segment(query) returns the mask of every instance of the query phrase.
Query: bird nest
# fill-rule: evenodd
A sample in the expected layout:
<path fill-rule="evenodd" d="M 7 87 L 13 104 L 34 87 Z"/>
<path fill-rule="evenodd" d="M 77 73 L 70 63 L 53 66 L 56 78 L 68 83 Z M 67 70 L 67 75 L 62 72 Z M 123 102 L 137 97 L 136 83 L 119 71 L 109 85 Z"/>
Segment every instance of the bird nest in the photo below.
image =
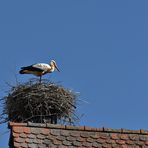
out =
<path fill-rule="evenodd" d="M 7 96 L 4 97 L 0 100 L 2 101 L 4 106 L 3 109 L 0 120 L 1 124 L 3 122 L 11 121 L 16 122 L 28 122 L 28 121 L 36 123 L 61 123 L 61 122 L 73 124 L 78 118 L 75 114 L 75 107 L 77 95 L 72 91 L 52 82 L 50 82 L 46 80 L 42 80 L 42 83 L 38 83 L 38 81 L 36 80 L 30 80 L 29 82 L 21 84 L 19 84 L 16 86 L 11 86 L 11 88 Z"/>

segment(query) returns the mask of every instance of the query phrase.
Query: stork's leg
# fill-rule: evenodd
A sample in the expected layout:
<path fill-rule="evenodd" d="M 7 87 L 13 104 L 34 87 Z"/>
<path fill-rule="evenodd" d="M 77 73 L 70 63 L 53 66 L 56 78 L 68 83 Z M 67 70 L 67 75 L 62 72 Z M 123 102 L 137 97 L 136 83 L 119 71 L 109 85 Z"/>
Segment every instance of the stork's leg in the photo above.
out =
<path fill-rule="evenodd" d="M 41 77 L 43 76 L 40 76 L 40 78 L 39 82 L 41 83 Z"/>

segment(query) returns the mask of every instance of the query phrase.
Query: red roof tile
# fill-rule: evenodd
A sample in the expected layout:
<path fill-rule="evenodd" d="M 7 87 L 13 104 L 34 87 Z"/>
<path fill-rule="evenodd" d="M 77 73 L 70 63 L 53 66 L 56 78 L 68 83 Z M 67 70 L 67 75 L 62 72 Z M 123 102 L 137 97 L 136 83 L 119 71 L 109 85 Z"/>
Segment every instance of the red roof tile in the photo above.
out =
<path fill-rule="evenodd" d="M 79 126 L 69 126 L 49 124 L 21 123 L 16 123 L 10 122 L 9 125 L 10 130 L 11 128 L 10 147 L 21 148 L 47 148 L 51 147 L 52 148 L 80 148 L 78 147 L 85 148 L 91 148 L 89 147 L 96 148 L 128 148 L 133 147 L 135 148 L 148 147 L 148 131 L 142 130 L 132 130 L 120 129 L 118 130 L 106 128 L 94 128 L 83 126 L 77 127 Z"/>

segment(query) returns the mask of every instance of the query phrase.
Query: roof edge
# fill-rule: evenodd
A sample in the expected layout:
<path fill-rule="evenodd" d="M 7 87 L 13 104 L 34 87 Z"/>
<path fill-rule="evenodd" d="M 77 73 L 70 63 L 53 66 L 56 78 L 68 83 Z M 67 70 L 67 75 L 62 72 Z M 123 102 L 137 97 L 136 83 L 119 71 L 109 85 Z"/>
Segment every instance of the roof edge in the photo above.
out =
<path fill-rule="evenodd" d="M 19 127 L 34 127 L 43 128 L 58 129 L 72 130 L 81 131 L 97 132 L 117 133 L 132 134 L 141 134 L 148 135 L 148 130 L 141 129 L 137 130 L 131 130 L 122 128 L 120 129 L 116 129 L 101 127 L 103 128 L 97 128 L 86 126 L 79 126 L 63 125 L 57 124 L 41 123 L 34 123 L 30 122 L 26 123 L 21 123 L 9 122 L 8 125 L 9 128 L 11 129 L 11 128 L 16 126 Z"/>

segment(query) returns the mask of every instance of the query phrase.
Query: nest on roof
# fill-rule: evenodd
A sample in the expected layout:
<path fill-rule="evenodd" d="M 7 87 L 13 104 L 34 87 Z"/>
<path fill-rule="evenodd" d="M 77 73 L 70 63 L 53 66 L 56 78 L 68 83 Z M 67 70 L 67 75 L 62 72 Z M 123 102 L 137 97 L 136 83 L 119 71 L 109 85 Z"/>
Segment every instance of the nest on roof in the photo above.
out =
<path fill-rule="evenodd" d="M 65 123 L 74 124 L 74 123 L 78 118 L 75 114 L 75 107 L 77 96 L 74 92 L 68 89 L 66 89 L 62 86 L 54 83 L 47 80 L 42 80 L 42 83 L 38 83 L 38 80 L 34 79 L 35 80 L 29 80 L 29 82 L 21 84 L 19 84 L 16 86 L 11 86 L 11 90 L 7 93 L 9 94 L 0 100 L 3 101 L 3 111 L 0 118 L 0 123 L 9 121 L 18 122 L 24 122 L 45 123 Z"/>

